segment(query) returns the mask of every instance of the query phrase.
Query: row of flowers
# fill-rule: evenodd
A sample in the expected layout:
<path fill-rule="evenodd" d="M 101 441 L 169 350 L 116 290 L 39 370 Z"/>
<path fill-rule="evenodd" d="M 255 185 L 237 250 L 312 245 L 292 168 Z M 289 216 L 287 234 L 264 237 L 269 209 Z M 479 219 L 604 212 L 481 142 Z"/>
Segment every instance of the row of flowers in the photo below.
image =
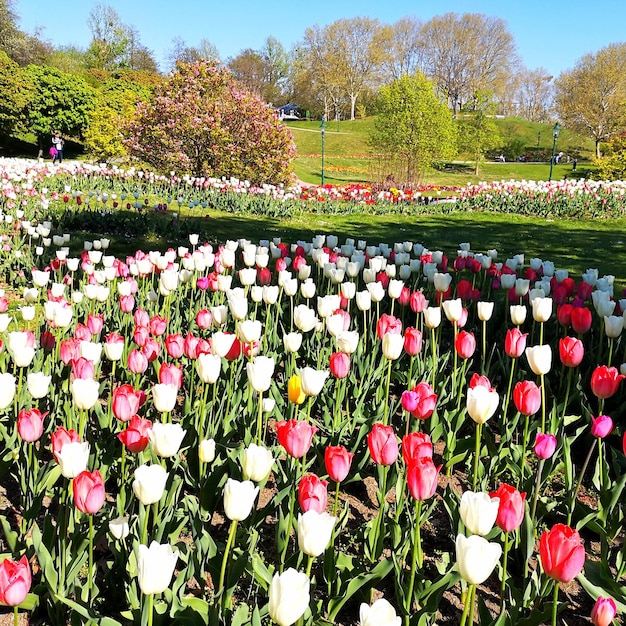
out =
<path fill-rule="evenodd" d="M 175 250 L 140 252 L 121 258 L 108 254 L 109 240 L 74 241 L 45 221 L 40 195 L 4 213 L 2 262 L 23 273 L 25 284 L 0 296 L 0 427 L 6 446 L 1 468 L 16 486 L 15 518 L 1 517 L 7 558 L 0 568 L 0 601 L 11 606 L 33 607 L 55 625 L 72 618 L 111 624 L 189 619 L 194 623 L 258 623 L 266 617 L 279 624 L 341 622 L 418 624 L 436 619 L 443 594 L 453 588 L 464 600 L 460 623 L 473 623 L 481 584 L 495 589 L 501 604 L 490 618 L 505 623 L 556 621 L 566 596 L 559 596 L 559 584 L 577 579 L 594 601 L 593 623 L 608 624 L 626 601 L 619 585 L 624 569 L 622 492 L 626 475 L 619 407 L 623 406 L 624 300 L 614 293 L 614 279 L 590 269 L 578 280 L 548 261 L 517 256 L 499 261 L 497 251 L 476 252 L 462 243 L 453 259 L 415 242 L 373 243 L 320 235 L 307 242 L 233 240 L 215 248 L 193 235 Z M 386 598 L 355 608 L 354 602 L 376 590 Z M 375 485 L 373 500 L 364 496 L 367 486 Z"/>

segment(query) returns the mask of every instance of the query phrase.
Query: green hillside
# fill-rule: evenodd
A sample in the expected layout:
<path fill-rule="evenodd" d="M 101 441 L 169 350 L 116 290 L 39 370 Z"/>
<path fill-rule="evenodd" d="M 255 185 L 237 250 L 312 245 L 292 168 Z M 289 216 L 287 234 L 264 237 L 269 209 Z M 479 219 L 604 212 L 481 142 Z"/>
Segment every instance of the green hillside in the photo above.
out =
<path fill-rule="evenodd" d="M 553 125 L 537 123 L 512 117 L 495 119 L 502 139 L 502 147 L 494 152 L 524 154 L 529 162 L 513 162 L 500 163 L 489 161 L 481 163 L 478 177 L 474 175 L 473 163 L 469 162 L 467 155 L 459 155 L 458 160 L 444 166 L 441 170 L 430 173 L 422 182 L 426 184 L 456 186 L 483 180 L 522 179 L 549 179 L 549 163 L 553 142 Z M 326 183 L 343 184 L 354 182 L 374 182 L 384 178 L 385 172 L 381 171 L 377 160 L 370 155 L 369 136 L 374 125 L 374 117 L 350 121 L 326 121 L 324 139 L 324 178 Z M 321 183 L 322 153 L 321 121 L 307 121 L 285 122 L 292 130 L 299 155 L 295 162 L 295 172 L 302 181 L 317 184 Z M 593 142 L 564 128 L 560 132 L 557 142 L 557 151 L 578 159 L 578 171 L 585 171 L 593 154 Z M 553 168 L 553 178 L 557 179 L 573 175 L 572 166 L 565 160 Z"/>

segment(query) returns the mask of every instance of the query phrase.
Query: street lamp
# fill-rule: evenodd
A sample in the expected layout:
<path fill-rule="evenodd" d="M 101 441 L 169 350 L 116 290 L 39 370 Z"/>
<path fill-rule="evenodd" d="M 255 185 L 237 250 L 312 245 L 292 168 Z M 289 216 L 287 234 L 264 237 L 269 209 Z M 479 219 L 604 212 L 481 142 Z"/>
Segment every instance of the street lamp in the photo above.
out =
<path fill-rule="evenodd" d="M 550 182 L 552 179 L 552 174 L 555 157 L 557 139 L 561 128 L 557 121 L 553 128 L 553 143 L 551 159 L 550 165 L 549 180 Z"/>
<path fill-rule="evenodd" d="M 324 170 L 324 162 L 325 140 L 325 132 L 326 126 L 325 122 L 326 120 L 325 115 L 322 115 L 322 122 L 320 126 L 321 138 L 321 185 L 323 186 L 325 181 Z"/>
<path fill-rule="evenodd" d="M 539 131 L 537 135 L 537 142 L 536 159 L 535 159 L 538 163 L 539 161 L 539 155 L 541 136 L 541 132 Z"/>

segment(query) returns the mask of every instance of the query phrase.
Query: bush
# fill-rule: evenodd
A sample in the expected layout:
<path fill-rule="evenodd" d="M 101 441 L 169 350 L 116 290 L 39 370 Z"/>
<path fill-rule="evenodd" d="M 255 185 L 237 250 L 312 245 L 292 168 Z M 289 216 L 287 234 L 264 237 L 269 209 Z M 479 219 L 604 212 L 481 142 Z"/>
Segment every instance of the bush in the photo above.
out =
<path fill-rule="evenodd" d="M 173 171 L 198 177 L 236 177 L 256 183 L 284 183 L 290 179 L 291 161 L 295 156 L 295 146 L 290 132 L 280 121 L 272 109 L 255 96 L 241 89 L 236 83 L 229 70 L 206 61 L 200 61 L 192 64 L 179 63 L 175 72 L 161 85 L 157 87 L 152 98 L 139 104 L 136 118 L 128 124 L 126 144 L 130 154 L 163 173 Z"/>

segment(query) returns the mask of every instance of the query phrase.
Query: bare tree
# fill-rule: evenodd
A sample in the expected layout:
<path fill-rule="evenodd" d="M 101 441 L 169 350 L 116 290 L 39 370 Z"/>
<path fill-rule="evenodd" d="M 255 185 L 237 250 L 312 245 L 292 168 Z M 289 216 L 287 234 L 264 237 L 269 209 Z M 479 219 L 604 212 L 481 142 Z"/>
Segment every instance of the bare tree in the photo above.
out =
<path fill-rule="evenodd" d="M 167 55 L 168 66 L 169 71 L 175 68 L 177 61 L 181 61 L 185 63 L 191 63 L 203 60 L 221 63 L 221 59 L 220 54 L 216 46 L 208 40 L 203 38 L 200 42 L 198 46 L 188 46 L 184 40 L 180 37 L 175 37 L 172 41 L 172 46 Z"/>
<path fill-rule="evenodd" d="M 422 29 L 422 37 L 428 44 L 425 50 L 425 71 L 435 82 L 439 89 L 448 99 L 454 113 L 478 91 L 489 91 L 497 95 L 501 94 L 511 67 L 517 60 L 515 44 L 506 24 L 502 19 L 478 14 L 467 14 L 449 13 L 432 18 Z"/>
<path fill-rule="evenodd" d="M 410 17 L 403 17 L 391 25 L 385 27 L 383 38 L 386 53 L 382 61 L 382 71 L 392 80 L 396 80 L 405 75 L 412 75 L 423 70 L 424 44 L 421 31 L 424 24 L 419 19 Z"/>
<path fill-rule="evenodd" d="M 115 9 L 108 5 L 98 4 L 90 11 L 87 23 L 92 33 L 92 40 L 87 51 L 88 65 L 96 69 L 108 71 L 128 66 L 128 58 L 131 34 L 129 27 L 124 24 Z"/>
<path fill-rule="evenodd" d="M 516 74 L 514 90 L 514 113 L 523 118 L 535 122 L 545 122 L 551 119 L 551 113 L 554 93 L 553 78 L 543 67 L 533 70 L 525 69 Z"/>

